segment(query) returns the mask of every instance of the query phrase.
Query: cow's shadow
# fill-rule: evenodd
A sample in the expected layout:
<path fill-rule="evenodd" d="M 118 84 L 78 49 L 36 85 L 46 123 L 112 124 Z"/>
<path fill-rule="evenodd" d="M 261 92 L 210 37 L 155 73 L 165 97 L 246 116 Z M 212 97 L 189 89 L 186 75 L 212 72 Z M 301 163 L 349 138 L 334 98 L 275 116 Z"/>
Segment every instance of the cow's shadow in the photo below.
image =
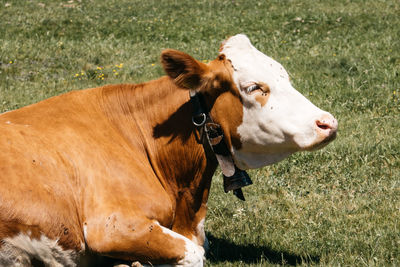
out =
<path fill-rule="evenodd" d="M 245 264 L 258 263 L 263 259 L 273 264 L 284 265 L 293 265 L 312 263 L 319 263 L 320 259 L 319 256 L 310 256 L 304 257 L 284 251 L 280 251 L 272 249 L 266 246 L 259 246 L 255 244 L 240 245 L 224 239 L 213 236 L 211 233 L 207 232 L 206 234 L 210 244 L 210 248 L 205 261 L 212 263 L 235 262 L 241 262 Z M 111 267 L 118 264 L 125 264 L 130 266 L 130 262 L 118 260 L 93 254 L 92 255 L 89 250 L 87 254 L 82 258 L 79 266 L 84 267 L 90 267 L 94 266 L 99 267 Z M 33 260 L 32 266 L 37 267 L 44 267 L 44 264 Z"/>
<path fill-rule="evenodd" d="M 309 256 L 305 257 L 284 251 L 278 251 L 266 246 L 259 246 L 254 244 L 240 245 L 224 239 L 218 238 L 209 233 L 206 234 L 210 244 L 210 249 L 207 255 L 207 261 L 212 263 L 227 262 L 240 262 L 249 264 L 252 263 L 259 263 L 262 258 L 273 264 L 292 265 L 297 265 L 303 263 L 319 263 L 319 256 Z"/>

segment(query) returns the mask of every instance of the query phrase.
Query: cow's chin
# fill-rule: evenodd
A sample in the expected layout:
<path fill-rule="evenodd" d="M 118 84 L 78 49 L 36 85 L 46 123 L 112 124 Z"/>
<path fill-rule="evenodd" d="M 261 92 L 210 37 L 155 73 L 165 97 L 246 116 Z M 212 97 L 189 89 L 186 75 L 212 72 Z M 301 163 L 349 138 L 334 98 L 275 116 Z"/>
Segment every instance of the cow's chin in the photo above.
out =
<path fill-rule="evenodd" d="M 234 155 L 234 159 L 236 166 L 240 169 L 244 170 L 261 168 L 262 167 L 276 163 L 284 159 L 294 153 L 295 151 L 270 154 L 261 153 L 257 152 L 253 152 L 235 151 Z"/>
<path fill-rule="evenodd" d="M 315 151 L 321 149 L 327 145 L 336 138 L 336 132 L 335 132 L 330 135 L 326 137 L 322 137 L 324 138 L 318 136 L 311 144 L 300 147 L 299 151 Z"/>

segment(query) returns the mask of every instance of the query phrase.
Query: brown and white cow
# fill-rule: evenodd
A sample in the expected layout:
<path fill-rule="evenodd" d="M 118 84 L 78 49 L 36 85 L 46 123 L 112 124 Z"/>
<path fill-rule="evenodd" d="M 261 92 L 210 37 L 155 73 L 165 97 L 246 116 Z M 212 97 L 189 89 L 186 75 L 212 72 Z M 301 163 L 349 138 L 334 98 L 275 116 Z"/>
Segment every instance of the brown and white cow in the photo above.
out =
<path fill-rule="evenodd" d="M 207 208 L 207 201 L 212 177 L 217 165 L 214 155 L 207 152 L 207 147 L 199 138 L 199 132 L 191 122 L 192 106 L 189 100 L 189 91 L 202 94 L 212 119 L 222 127 L 227 145 L 237 166 L 242 169 L 257 168 L 276 162 L 297 151 L 321 148 L 336 136 L 337 122 L 332 115 L 316 107 L 292 87 L 287 72 L 280 64 L 257 50 L 245 35 L 235 35 L 222 44 L 219 56 L 208 64 L 201 63 L 185 53 L 174 50 L 163 50 L 161 57 L 163 66 L 168 76 L 142 84 L 122 84 L 71 92 L 13 111 L 0 115 L 0 266 L 29 266 L 34 258 L 49 266 L 76 266 L 79 255 L 87 251 L 126 260 L 154 264 L 169 264 L 183 266 L 202 266 L 204 261 L 204 246 L 206 239 L 203 226 Z"/>

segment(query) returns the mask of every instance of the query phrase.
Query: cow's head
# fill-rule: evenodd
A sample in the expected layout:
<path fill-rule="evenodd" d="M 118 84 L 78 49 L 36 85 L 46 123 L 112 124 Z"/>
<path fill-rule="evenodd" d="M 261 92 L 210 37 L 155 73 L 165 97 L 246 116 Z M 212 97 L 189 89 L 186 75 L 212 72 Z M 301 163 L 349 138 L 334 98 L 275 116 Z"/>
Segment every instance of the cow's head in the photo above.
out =
<path fill-rule="evenodd" d="M 292 87 L 287 71 L 277 62 L 256 49 L 245 35 L 239 34 L 228 39 L 221 45 L 219 57 L 208 64 L 201 63 L 185 53 L 174 50 L 165 50 L 162 54 L 162 63 L 166 72 L 178 86 L 202 93 L 206 100 L 212 119 L 221 125 L 224 131 L 226 140 L 238 167 L 242 169 L 258 168 L 278 161 L 297 151 L 318 149 L 324 146 L 335 138 L 337 129 L 337 121 L 331 114 L 318 108 Z"/>

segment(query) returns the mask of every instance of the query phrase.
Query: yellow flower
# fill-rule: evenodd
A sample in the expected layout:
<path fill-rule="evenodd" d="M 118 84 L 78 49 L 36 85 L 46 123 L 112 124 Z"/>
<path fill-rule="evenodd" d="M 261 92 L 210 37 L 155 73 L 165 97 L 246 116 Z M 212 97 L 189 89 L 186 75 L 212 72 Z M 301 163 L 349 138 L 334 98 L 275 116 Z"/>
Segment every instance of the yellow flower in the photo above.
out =
<path fill-rule="evenodd" d="M 155 66 L 154 62 L 153 64 L 152 62 L 151 66 Z"/>
<path fill-rule="evenodd" d="M 14 61 L 9 61 L 9 64 L 12 64 L 13 62 Z"/>

